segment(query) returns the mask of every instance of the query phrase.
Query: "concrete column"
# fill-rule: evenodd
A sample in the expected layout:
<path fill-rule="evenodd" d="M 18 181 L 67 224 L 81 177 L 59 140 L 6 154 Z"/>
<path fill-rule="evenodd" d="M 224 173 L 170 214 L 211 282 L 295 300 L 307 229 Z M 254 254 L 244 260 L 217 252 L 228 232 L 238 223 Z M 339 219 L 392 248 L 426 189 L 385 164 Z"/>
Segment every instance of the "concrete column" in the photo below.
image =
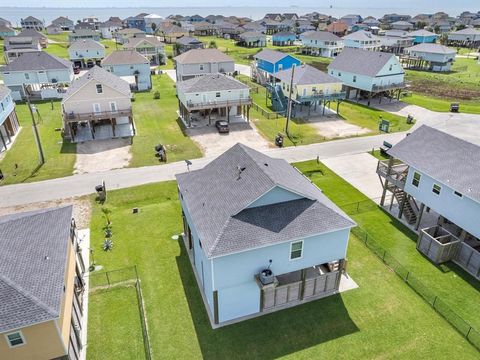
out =
<path fill-rule="evenodd" d="M 421 221 L 425 206 L 424 203 L 421 203 L 419 212 L 415 226 L 414 228 L 417 232 L 420 226 Z"/>

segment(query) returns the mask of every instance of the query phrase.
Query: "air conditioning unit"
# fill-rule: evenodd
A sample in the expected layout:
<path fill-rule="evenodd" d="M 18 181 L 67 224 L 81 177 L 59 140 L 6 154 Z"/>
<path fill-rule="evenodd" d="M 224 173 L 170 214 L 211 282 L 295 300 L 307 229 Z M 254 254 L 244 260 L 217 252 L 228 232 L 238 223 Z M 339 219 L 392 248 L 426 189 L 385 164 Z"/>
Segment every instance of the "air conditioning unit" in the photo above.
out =
<path fill-rule="evenodd" d="M 261 282 L 263 285 L 267 285 L 273 283 L 274 281 L 274 276 L 272 270 L 271 271 L 268 267 L 267 269 L 262 270 L 259 275 L 259 278 Z"/>

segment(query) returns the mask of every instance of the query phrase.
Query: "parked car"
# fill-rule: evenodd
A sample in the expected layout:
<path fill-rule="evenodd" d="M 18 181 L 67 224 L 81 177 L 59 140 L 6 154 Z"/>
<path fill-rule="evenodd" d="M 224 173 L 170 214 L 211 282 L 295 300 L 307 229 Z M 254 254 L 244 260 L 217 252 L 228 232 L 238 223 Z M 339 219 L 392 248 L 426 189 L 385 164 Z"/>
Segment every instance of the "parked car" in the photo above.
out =
<path fill-rule="evenodd" d="M 80 68 L 78 67 L 74 67 L 73 72 L 74 70 L 74 74 L 79 74 L 80 72 Z"/>
<path fill-rule="evenodd" d="M 215 125 L 219 133 L 229 133 L 229 125 L 226 121 L 222 120 L 217 120 L 215 123 Z"/>

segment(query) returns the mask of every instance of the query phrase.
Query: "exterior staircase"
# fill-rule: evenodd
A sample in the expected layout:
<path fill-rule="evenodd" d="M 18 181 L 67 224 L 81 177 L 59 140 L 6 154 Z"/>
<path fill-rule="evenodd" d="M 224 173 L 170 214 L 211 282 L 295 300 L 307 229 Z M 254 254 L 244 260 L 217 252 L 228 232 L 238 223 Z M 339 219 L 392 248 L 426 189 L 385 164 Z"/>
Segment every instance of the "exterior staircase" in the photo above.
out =
<path fill-rule="evenodd" d="M 264 74 L 260 71 L 258 69 L 254 61 L 251 64 L 251 75 L 253 80 L 262 85 L 265 85 L 268 81 L 268 80 Z"/>
<path fill-rule="evenodd" d="M 287 111 L 288 103 L 288 101 L 284 94 L 284 93 L 280 85 L 268 84 L 265 85 L 271 96 L 272 106 L 274 111 L 284 113 Z"/>
<path fill-rule="evenodd" d="M 417 220 L 417 213 L 414 208 L 414 204 L 412 204 L 412 200 L 411 200 L 409 195 L 407 195 L 407 196 L 404 207 L 403 214 L 409 224 L 414 224 Z M 405 193 L 402 189 L 397 189 L 397 190 L 393 192 L 395 198 L 400 206 Z"/>

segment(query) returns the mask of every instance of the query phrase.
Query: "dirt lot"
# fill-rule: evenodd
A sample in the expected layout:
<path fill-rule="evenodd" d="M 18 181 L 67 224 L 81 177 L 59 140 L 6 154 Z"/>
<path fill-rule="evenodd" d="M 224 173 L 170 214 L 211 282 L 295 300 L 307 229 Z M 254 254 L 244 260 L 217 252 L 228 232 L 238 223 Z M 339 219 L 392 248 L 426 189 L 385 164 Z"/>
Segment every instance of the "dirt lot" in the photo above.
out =
<path fill-rule="evenodd" d="M 334 138 L 356 136 L 366 134 L 370 132 L 370 130 L 365 128 L 360 127 L 349 123 L 339 118 L 335 115 L 329 115 L 327 116 L 314 117 L 310 118 L 308 122 L 317 129 L 318 133 L 328 139 Z"/>
<path fill-rule="evenodd" d="M 75 165 L 74 174 L 78 174 L 105 171 L 113 169 L 127 167 L 131 159 L 130 144 L 130 139 L 109 139 L 107 140 L 96 140 L 77 144 L 77 156 Z"/>
<path fill-rule="evenodd" d="M 192 128 L 185 130 L 189 137 L 199 145 L 206 156 L 210 156 L 219 155 L 237 143 L 241 143 L 257 150 L 265 150 L 273 146 L 259 134 L 253 123 L 230 123 L 230 134 L 219 134 L 215 126 L 206 126 L 199 128 Z"/>

